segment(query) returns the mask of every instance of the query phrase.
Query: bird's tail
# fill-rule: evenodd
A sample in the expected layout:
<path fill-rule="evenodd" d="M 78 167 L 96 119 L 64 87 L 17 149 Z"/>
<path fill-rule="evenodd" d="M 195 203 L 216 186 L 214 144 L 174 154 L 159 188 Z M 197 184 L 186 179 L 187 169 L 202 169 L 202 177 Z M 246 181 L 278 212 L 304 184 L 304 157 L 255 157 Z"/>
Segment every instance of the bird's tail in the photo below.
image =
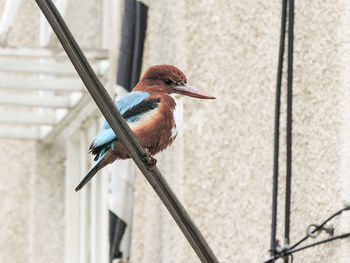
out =
<path fill-rule="evenodd" d="M 91 168 L 82 180 L 75 189 L 76 192 L 83 188 L 92 178 L 98 171 L 99 169 L 99 165 L 104 158 L 108 152 L 108 150 L 104 151 L 106 152 L 101 152 L 100 156 L 96 162 Z"/>

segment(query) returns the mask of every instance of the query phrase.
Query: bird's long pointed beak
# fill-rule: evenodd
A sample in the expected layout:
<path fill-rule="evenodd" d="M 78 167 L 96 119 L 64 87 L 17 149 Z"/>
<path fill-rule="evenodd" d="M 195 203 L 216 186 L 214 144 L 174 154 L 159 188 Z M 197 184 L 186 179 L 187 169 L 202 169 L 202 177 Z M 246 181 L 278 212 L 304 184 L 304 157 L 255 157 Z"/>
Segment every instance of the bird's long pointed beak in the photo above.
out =
<path fill-rule="evenodd" d="M 179 85 L 174 87 L 174 88 L 177 93 L 193 97 L 203 99 L 214 99 L 216 98 L 206 92 L 199 90 L 193 87 L 186 84 L 182 85 Z"/>

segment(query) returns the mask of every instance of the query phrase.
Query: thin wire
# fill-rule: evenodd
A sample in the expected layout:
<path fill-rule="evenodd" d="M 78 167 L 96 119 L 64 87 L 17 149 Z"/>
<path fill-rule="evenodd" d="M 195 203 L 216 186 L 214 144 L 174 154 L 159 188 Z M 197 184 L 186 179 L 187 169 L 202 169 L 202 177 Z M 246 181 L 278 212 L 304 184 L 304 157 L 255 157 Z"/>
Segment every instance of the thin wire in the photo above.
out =
<path fill-rule="evenodd" d="M 273 166 L 273 178 L 272 201 L 272 208 L 271 231 L 270 254 L 272 256 L 275 256 L 276 238 L 277 212 L 278 183 L 278 177 L 279 141 L 280 114 L 280 107 L 281 89 L 283 66 L 283 61 L 285 41 L 286 23 L 287 0 L 282 0 L 282 6 L 280 36 L 279 57 L 278 62 L 276 91 L 275 112 L 274 137 L 274 143 Z"/>
<path fill-rule="evenodd" d="M 299 248 L 289 249 L 287 250 L 282 253 L 275 255 L 271 258 L 266 261 L 263 262 L 265 263 L 271 263 L 280 258 L 283 257 L 293 256 L 293 253 L 299 252 L 306 249 L 311 248 L 316 246 L 334 241 L 340 239 L 342 239 L 350 237 L 350 232 L 349 232 L 347 233 L 346 233 L 336 236 L 320 241 L 316 242 L 310 244 Z"/>
<path fill-rule="evenodd" d="M 350 237 L 350 232 L 348 233 L 346 233 L 333 237 L 320 241 L 304 246 L 299 248 L 289 249 L 284 253 L 286 254 L 290 254 L 298 252 L 303 250 L 309 248 L 326 243 L 328 243 L 336 240 Z"/>
<path fill-rule="evenodd" d="M 324 227 L 329 221 L 338 216 L 343 212 L 347 210 L 350 210 L 350 206 L 344 207 L 346 208 L 341 209 L 335 213 L 330 216 L 314 229 L 311 233 L 312 234 L 318 231 Z M 295 248 L 303 242 L 307 240 L 310 236 L 310 234 L 307 234 L 306 236 L 301 239 L 289 248 L 289 250 L 293 250 Z"/>
<path fill-rule="evenodd" d="M 310 237 L 310 234 L 312 234 L 318 231 L 324 227 L 327 223 L 336 217 L 340 215 L 345 211 L 350 210 L 350 206 L 347 206 L 339 210 L 330 216 L 319 225 L 310 233 L 309 233 L 295 244 L 281 253 L 277 255 L 276 254 L 268 260 L 263 263 L 271 263 L 280 258 L 283 256 L 292 256 L 293 253 L 322 244 L 330 242 L 339 239 L 347 238 L 350 237 L 350 233 L 346 233 L 320 241 L 298 248 L 296 248 L 296 247 Z"/>
<path fill-rule="evenodd" d="M 294 31 L 294 0 L 289 0 L 289 11 L 288 15 L 289 19 L 288 26 L 288 71 L 287 94 L 287 123 L 286 154 L 286 182 L 285 205 L 285 227 L 284 240 L 285 246 L 288 246 L 290 241 L 290 223 L 291 205 L 292 169 L 292 121 L 293 83 L 293 53 Z M 287 256 L 284 260 L 284 263 L 288 263 L 289 259 Z"/>

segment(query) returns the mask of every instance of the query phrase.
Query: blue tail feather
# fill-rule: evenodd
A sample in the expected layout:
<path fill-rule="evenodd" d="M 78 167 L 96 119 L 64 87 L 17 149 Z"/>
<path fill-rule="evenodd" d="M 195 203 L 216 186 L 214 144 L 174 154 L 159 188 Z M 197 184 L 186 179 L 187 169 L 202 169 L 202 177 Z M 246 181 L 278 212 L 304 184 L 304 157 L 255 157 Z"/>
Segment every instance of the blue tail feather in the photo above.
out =
<path fill-rule="evenodd" d="M 85 176 L 79 184 L 75 189 L 75 191 L 79 191 L 80 189 L 84 187 L 85 183 L 86 185 L 98 171 L 99 169 L 98 167 L 101 162 L 104 158 L 108 152 L 109 148 L 101 151 L 98 159 L 94 165 L 93 165 Z"/>

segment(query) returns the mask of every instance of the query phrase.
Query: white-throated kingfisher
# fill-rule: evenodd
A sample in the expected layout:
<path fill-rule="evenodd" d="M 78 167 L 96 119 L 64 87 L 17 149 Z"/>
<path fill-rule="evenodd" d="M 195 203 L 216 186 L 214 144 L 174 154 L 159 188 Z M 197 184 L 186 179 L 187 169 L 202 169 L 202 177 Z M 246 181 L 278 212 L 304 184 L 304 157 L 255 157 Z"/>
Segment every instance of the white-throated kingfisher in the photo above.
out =
<path fill-rule="evenodd" d="M 182 121 L 182 114 L 183 110 L 181 101 L 177 100 L 175 95 L 180 94 L 202 99 L 216 99 L 213 96 L 188 85 L 184 73 L 176 67 L 169 65 L 158 65 L 149 67 L 132 92 L 121 98 L 115 105 L 147 153 L 152 156 L 165 149 L 172 143 L 176 136 Z M 101 130 L 90 145 L 90 151 L 95 157 L 95 163 L 80 183 L 75 190 L 78 191 L 102 168 L 118 159 L 126 159 L 130 157 L 123 145 L 118 141 L 118 137 L 106 122 Z M 155 163 L 156 160 L 151 158 Z"/>

